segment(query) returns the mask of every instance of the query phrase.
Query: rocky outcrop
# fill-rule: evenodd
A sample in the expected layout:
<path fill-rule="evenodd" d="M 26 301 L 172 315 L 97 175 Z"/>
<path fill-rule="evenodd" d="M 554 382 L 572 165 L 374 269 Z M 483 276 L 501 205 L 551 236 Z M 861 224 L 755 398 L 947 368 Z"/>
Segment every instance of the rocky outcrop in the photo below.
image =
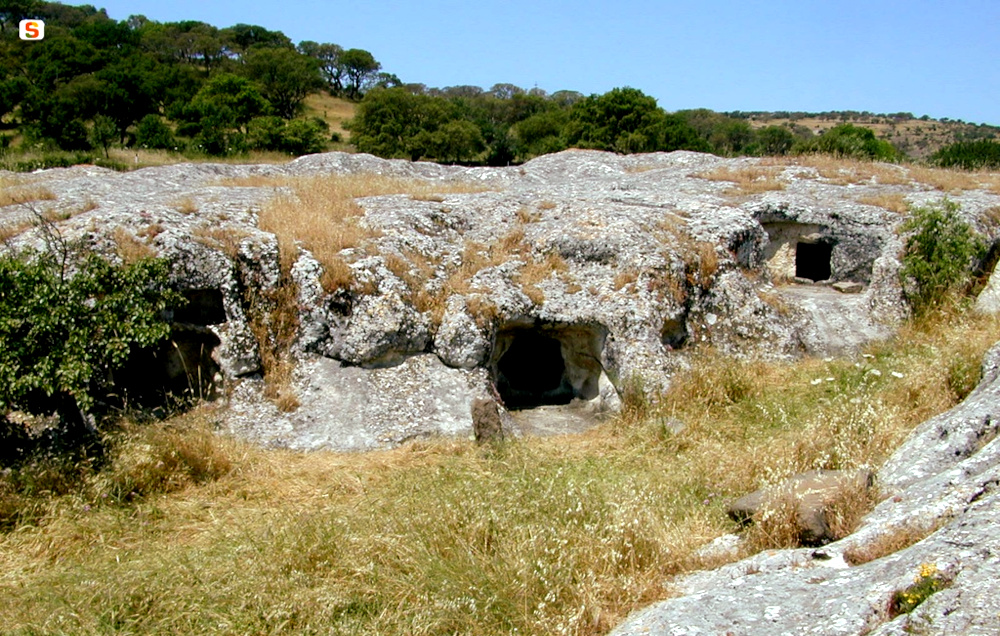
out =
<path fill-rule="evenodd" d="M 679 595 L 634 614 L 613 632 L 614 636 L 651 635 L 738 634 L 742 636 L 788 634 L 853 635 L 984 635 L 1000 633 L 1000 600 L 995 593 L 1000 565 L 1000 446 L 997 435 L 1000 418 L 1000 343 L 985 356 L 981 385 L 960 405 L 920 425 L 877 473 L 876 483 L 886 497 L 851 536 L 818 549 L 769 551 L 712 571 L 694 574 L 672 584 Z M 901 613 L 898 597 L 926 578 L 936 580 L 935 591 L 909 613 Z M 896 543 L 889 555 L 880 547 Z"/>
<path fill-rule="evenodd" d="M 569 405 L 582 414 L 615 408 L 621 388 L 634 379 L 652 393 L 666 386 L 694 343 L 705 343 L 731 355 L 781 357 L 844 352 L 888 335 L 907 310 L 899 283 L 900 215 L 864 202 L 881 195 L 903 196 L 919 204 L 941 197 L 933 188 L 905 178 L 905 168 L 889 169 L 894 179 L 841 180 L 804 165 L 780 165 L 687 152 L 624 156 L 592 151 L 567 151 L 508 168 L 465 168 L 335 153 L 303 157 L 282 165 L 252 166 L 206 164 L 165 166 L 120 174 L 92 167 L 49 170 L 25 177 L 57 197 L 36 205 L 66 213 L 58 229 L 85 247 L 117 257 L 123 239 L 170 260 L 178 288 L 211 304 L 185 318 L 187 325 L 215 347 L 206 370 L 229 387 L 233 429 L 263 442 L 302 448 L 364 449 L 394 444 L 415 435 L 442 433 L 472 434 L 471 402 L 489 397 L 520 407 Z M 300 244 L 295 254 L 280 254 L 276 236 L 257 227 L 260 208 L 275 196 L 290 196 L 290 178 L 372 174 L 423 184 L 420 196 L 405 193 L 359 198 L 366 238 L 339 253 L 356 284 L 323 289 L 329 266 Z M 275 342 L 259 342 L 282 280 L 283 260 L 296 291 L 293 307 L 299 325 L 290 346 L 297 365 L 292 384 L 301 405 L 292 413 L 278 412 L 263 399 L 262 364 Z M 1000 203 L 1000 194 L 972 192 L 952 196 L 972 222 Z M 766 171 L 775 185 L 761 192 L 734 187 L 741 175 Z M 26 206 L 0 209 L 0 224 L 31 220 Z M 12 247 L 45 247 L 39 233 L 29 230 L 11 241 Z M 848 295 L 833 290 L 834 283 L 858 292 Z"/>

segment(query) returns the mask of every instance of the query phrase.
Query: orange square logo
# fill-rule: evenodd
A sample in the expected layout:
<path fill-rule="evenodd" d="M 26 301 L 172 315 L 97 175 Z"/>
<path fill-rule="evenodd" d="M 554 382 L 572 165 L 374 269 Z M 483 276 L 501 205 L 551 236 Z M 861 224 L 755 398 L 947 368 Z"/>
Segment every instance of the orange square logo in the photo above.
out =
<path fill-rule="evenodd" d="M 26 19 L 19 22 L 19 35 L 21 40 L 43 40 L 45 27 L 44 21 L 35 19 Z"/>

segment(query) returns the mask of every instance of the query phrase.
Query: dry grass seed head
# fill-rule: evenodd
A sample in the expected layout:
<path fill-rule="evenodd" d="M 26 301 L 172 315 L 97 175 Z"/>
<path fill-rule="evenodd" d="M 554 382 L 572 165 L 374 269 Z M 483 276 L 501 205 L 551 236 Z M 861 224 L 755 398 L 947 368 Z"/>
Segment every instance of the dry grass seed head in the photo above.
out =
<path fill-rule="evenodd" d="M 206 225 L 199 225 L 192 232 L 194 240 L 210 248 L 219 250 L 233 261 L 238 257 L 241 243 L 250 235 L 246 232 L 233 227 L 225 228 Z"/>
<path fill-rule="evenodd" d="M 630 284 L 634 283 L 638 280 L 639 274 L 638 270 L 632 269 L 626 269 L 618 272 L 615 277 L 613 282 L 613 286 L 616 291 L 620 290 Z"/>
<path fill-rule="evenodd" d="M 268 185 L 288 187 L 292 194 L 280 195 L 267 203 L 259 213 L 259 225 L 263 230 L 274 233 L 278 238 L 283 268 L 288 270 L 297 257 L 297 243 L 302 243 L 326 269 L 340 270 L 324 277 L 324 289 L 331 292 L 339 287 L 329 285 L 344 279 L 342 268 L 336 264 L 342 250 L 360 246 L 366 241 L 381 236 L 381 232 L 360 222 L 364 211 L 355 200 L 364 197 L 395 194 L 408 194 L 416 198 L 432 198 L 441 193 L 479 192 L 488 189 L 478 185 L 459 182 L 431 182 L 366 173 L 352 175 L 273 179 Z"/>
<path fill-rule="evenodd" d="M 739 196 L 757 194 L 768 191 L 785 190 L 785 185 L 779 178 L 778 170 L 765 166 L 752 166 L 735 169 L 728 167 L 721 167 L 707 172 L 699 173 L 693 176 L 714 181 L 729 181 L 735 183 L 735 187 L 726 190 L 723 194 L 730 196 Z"/>

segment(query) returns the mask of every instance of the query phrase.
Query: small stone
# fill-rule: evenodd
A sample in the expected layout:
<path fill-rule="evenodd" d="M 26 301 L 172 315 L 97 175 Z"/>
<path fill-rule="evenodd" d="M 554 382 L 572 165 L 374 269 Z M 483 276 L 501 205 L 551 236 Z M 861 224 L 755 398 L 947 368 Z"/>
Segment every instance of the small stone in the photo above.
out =
<path fill-rule="evenodd" d="M 503 432 L 502 423 L 497 402 L 488 398 L 478 398 L 472 401 L 471 412 L 475 440 L 480 443 L 503 439 Z"/>
<path fill-rule="evenodd" d="M 854 294 L 859 293 L 864 290 L 864 285 L 861 283 L 850 281 L 840 281 L 832 285 L 833 289 L 841 293 L 848 294 Z"/>

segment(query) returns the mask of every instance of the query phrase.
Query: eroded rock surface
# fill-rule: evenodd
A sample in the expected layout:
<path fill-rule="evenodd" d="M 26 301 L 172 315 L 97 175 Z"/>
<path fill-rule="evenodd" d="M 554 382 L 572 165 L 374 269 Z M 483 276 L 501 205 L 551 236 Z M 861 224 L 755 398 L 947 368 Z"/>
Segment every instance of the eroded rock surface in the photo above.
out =
<path fill-rule="evenodd" d="M 585 403 L 584 414 L 614 408 L 623 387 L 637 378 L 650 393 L 666 387 L 693 343 L 705 343 L 732 355 L 783 358 L 846 352 L 889 334 L 907 311 L 899 280 L 901 243 L 896 231 L 904 216 L 864 202 L 883 195 L 900 195 L 919 205 L 942 198 L 939 192 L 908 177 L 905 167 L 887 181 L 835 177 L 805 165 L 767 165 L 754 158 L 727 159 L 691 152 L 622 156 L 593 151 L 567 151 L 508 168 L 467 168 L 336 153 L 306 156 L 282 165 L 250 166 L 207 164 L 154 167 L 121 174 L 89 166 L 41 171 L 21 178 L 53 192 L 55 200 L 0 209 L 0 224 L 30 222 L 33 211 L 56 210 L 70 215 L 57 226 L 67 238 L 117 259 L 123 241 L 171 260 L 177 288 L 212 299 L 211 311 L 195 314 L 191 328 L 212 335 L 211 365 L 203 365 L 231 395 L 231 428 L 261 441 L 299 448 L 365 449 L 393 444 L 418 434 L 472 434 L 471 399 L 488 397 L 527 407 Z M 339 253 L 357 284 L 325 289 L 322 282 L 329 267 L 300 245 L 296 254 L 279 254 L 279 240 L 258 227 L 259 210 L 275 196 L 290 196 L 295 178 L 373 174 L 425 183 L 423 195 L 395 194 L 358 199 L 369 237 Z M 293 384 L 302 406 L 284 415 L 265 403 L 260 378 L 267 349 L 259 341 L 269 305 L 283 284 L 280 262 L 291 262 L 298 326 L 291 345 L 298 367 Z M 978 191 L 951 195 L 969 221 L 986 231 L 985 211 L 1000 204 L 1000 194 Z M 763 169 L 783 188 L 745 195 L 724 175 Z M 14 248 L 45 248 L 41 233 L 29 229 L 10 242 Z M 849 282 L 864 285 L 859 294 L 837 294 L 829 285 Z M 561 417 L 550 417 L 535 429 L 548 431 Z"/>

